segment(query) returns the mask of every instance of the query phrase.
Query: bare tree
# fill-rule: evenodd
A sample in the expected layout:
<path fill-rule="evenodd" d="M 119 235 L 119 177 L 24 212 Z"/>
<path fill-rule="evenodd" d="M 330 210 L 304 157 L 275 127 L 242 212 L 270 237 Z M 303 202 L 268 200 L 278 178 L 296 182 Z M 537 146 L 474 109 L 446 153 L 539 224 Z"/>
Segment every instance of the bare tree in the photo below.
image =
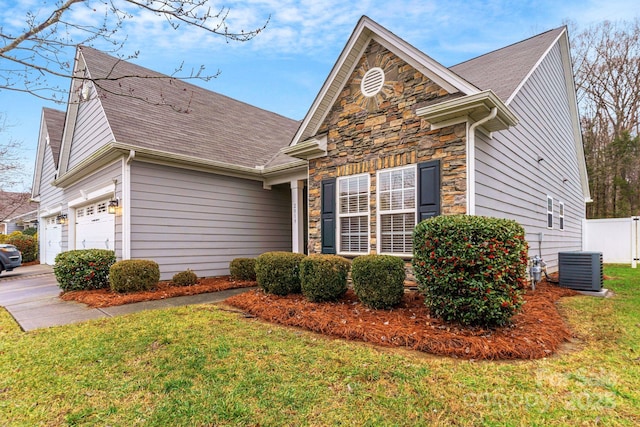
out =
<path fill-rule="evenodd" d="M 594 202 L 588 206 L 588 217 L 612 217 L 640 215 L 640 154 L 638 148 L 638 136 L 640 129 L 640 20 L 629 22 L 613 23 L 606 21 L 578 33 L 572 40 L 574 66 L 589 176 Z"/>
<path fill-rule="evenodd" d="M 46 0 L 38 3 L 38 10 L 29 11 L 25 18 L 25 27 L 17 31 L 0 27 L 0 89 L 29 93 L 43 99 L 66 102 L 68 84 L 57 83 L 61 78 L 73 78 L 73 59 L 76 46 L 80 44 L 93 45 L 99 42 L 106 42 L 114 53 L 119 51 L 127 40 L 123 34 L 126 22 L 134 19 L 136 14 L 151 13 L 164 18 L 169 27 L 175 30 L 182 26 L 192 27 L 221 37 L 228 41 L 248 41 L 261 32 L 267 25 L 269 17 L 261 27 L 249 30 L 233 30 L 228 27 L 229 8 L 210 6 L 211 0 L 60 0 Z M 182 79 L 202 79 L 207 80 L 216 75 L 204 75 L 203 66 L 187 75 L 182 75 L 182 66 L 178 66 L 172 77 Z M 92 16 L 87 22 L 73 21 L 78 15 Z M 137 56 L 137 52 L 123 59 L 130 59 Z"/>
<path fill-rule="evenodd" d="M 4 114 L 0 113 L 0 192 L 4 192 L 11 188 L 15 188 L 23 186 L 26 176 L 24 169 L 24 160 L 21 155 L 23 149 L 22 144 L 9 136 L 5 138 L 2 134 L 6 135 L 9 125 Z"/>

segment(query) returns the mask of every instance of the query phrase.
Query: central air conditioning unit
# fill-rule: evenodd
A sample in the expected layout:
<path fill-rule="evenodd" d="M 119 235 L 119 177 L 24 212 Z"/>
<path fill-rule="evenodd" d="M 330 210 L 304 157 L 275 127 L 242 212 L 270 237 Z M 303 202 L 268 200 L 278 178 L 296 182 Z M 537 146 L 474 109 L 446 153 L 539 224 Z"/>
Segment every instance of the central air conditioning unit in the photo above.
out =
<path fill-rule="evenodd" d="M 603 283 L 602 252 L 597 252 L 572 251 L 574 252 L 559 252 L 558 256 L 559 266 L 559 286 L 581 291 L 589 291 L 598 292 L 602 289 Z"/>

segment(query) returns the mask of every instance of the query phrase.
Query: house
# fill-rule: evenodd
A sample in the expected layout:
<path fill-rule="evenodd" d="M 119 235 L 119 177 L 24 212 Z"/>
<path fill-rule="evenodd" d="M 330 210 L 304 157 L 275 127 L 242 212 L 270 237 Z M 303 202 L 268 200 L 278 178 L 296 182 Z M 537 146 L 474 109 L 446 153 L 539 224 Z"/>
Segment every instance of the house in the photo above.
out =
<path fill-rule="evenodd" d="M 311 253 L 335 253 L 348 256 L 377 253 L 411 257 L 412 230 L 418 221 L 435 215 L 461 214 L 482 215 L 514 219 L 524 226 L 532 255 L 540 252 L 552 271 L 557 268 L 557 252 L 582 249 L 585 203 L 590 201 L 566 27 L 555 29 L 449 68 L 445 67 L 367 17 L 363 17 L 359 22 L 285 153 L 308 161 L 309 248 Z"/>
<path fill-rule="evenodd" d="M 30 200 L 31 193 L 13 192 L 0 191 L 0 234 L 9 234 L 15 231 L 23 231 L 27 228 L 36 227 L 38 204 Z"/>
<path fill-rule="evenodd" d="M 298 126 L 298 122 L 152 71 L 82 45 L 77 49 L 68 107 L 65 113 L 43 110 L 32 196 L 40 202 L 39 221 L 43 235 L 40 262 L 52 264 L 60 251 L 94 248 L 113 249 L 118 259 L 144 258 L 160 263 L 162 279 L 169 279 L 177 272 L 190 268 L 201 276 L 227 275 L 229 262 L 235 257 L 254 257 L 269 250 L 291 250 L 291 193 L 287 171 L 297 167 L 301 179 L 306 177 L 306 162 L 278 153 L 288 143 Z"/>
<path fill-rule="evenodd" d="M 540 252 L 552 270 L 556 268 L 558 251 L 582 249 L 582 224 L 589 195 L 566 28 L 558 28 L 449 68 L 439 63 L 367 17 L 362 17 L 302 122 L 298 122 L 154 72 L 87 47 L 78 47 L 69 105 L 66 112 L 57 163 L 53 149 L 46 151 L 46 132 L 41 132 L 33 195 L 40 200 L 40 224 L 61 222 L 61 250 L 92 247 L 114 248 L 119 259 L 148 258 L 159 262 L 163 279 L 189 267 L 201 276 L 228 274 L 228 262 L 235 257 L 257 255 L 270 249 L 312 253 L 335 253 L 347 256 L 377 253 L 411 257 L 411 233 L 417 221 L 441 214 L 470 214 L 512 218 L 524 225 L 532 254 Z M 49 262 L 45 251 L 41 262 Z"/>

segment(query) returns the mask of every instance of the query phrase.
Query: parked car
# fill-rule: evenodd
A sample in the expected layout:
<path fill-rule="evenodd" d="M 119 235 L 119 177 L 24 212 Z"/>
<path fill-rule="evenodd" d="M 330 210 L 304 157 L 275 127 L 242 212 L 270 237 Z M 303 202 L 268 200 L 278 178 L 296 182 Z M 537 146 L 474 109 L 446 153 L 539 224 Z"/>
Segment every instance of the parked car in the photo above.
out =
<path fill-rule="evenodd" d="M 22 255 L 20 251 L 13 245 L 7 244 L 0 244 L 0 273 L 3 271 L 11 271 L 15 268 L 21 266 L 22 260 Z"/>

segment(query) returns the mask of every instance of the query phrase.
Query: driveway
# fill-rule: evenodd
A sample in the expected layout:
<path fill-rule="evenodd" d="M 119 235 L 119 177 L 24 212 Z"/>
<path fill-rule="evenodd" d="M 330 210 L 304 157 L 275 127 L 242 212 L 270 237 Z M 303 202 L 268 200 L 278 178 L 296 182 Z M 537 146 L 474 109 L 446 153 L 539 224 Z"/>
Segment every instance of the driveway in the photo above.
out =
<path fill-rule="evenodd" d="M 80 322 L 95 319 L 115 316 L 147 310 L 196 304 L 220 302 L 229 297 L 246 291 L 252 288 L 234 289 L 225 291 L 130 304 L 115 307 L 101 308 L 90 308 L 83 304 L 71 301 L 64 301 L 58 298 L 61 290 L 58 286 L 51 266 L 45 265 L 35 265 L 31 266 L 20 267 L 11 272 L 3 272 L 0 276 L 0 306 L 4 307 L 14 318 L 24 331 L 28 331 L 41 328 Z"/>

